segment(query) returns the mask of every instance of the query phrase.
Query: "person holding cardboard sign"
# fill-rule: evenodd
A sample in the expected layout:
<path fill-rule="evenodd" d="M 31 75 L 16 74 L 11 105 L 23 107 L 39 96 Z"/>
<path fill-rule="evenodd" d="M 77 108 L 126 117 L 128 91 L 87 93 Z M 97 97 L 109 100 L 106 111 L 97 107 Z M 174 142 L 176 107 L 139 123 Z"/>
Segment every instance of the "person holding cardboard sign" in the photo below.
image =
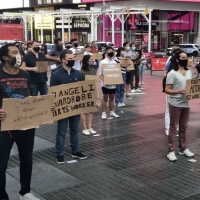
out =
<path fill-rule="evenodd" d="M 124 66 L 121 62 L 124 58 L 125 50 L 125 48 L 121 47 L 119 48 L 118 49 L 117 54 L 115 60 L 116 63 L 120 63 L 121 65 L 121 70 L 124 83 L 122 84 L 120 84 L 116 85 L 115 101 L 115 105 L 119 107 L 123 107 L 125 106 L 124 101 L 125 88 L 126 78 L 126 68 L 128 68 Z"/>
<path fill-rule="evenodd" d="M 32 171 L 32 158 L 34 142 L 35 133 L 35 129 L 34 128 L 21 131 L 23 130 L 5 131 L 0 131 L 0 199 L 7 200 L 9 199 L 8 195 L 6 191 L 6 170 L 11 150 L 14 143 L 14 141 L 17 145 L 19 153 L 20 167 L 20 176 L 21 190 L 19 191 L 20 195 L 20 200 L 40 200 L 36 197 L 30 193 L 30 187 Z M 2 46 L 0 50 L 0 59 L 4 66 L 0 71 L 0 108 L 2 108 L 2 100 L 5 98 L 19 98 L 23 99 L 29 96 L 30 84 L 31 86 L 30 75 L 26 71 L 19 69 L 22 62 L 22 59 L 20 54 L 19 49 L 12 44 L 7 44 Z M 0 109 L 0 122 L 5 119 L 7 115 L 5 110 Z"/>
<path fill-rule="evenodd" d="M 186 146 L 186 134 L 188 122 L 189 118 L 190 108 L 189 102 L 185 99 L 185 94 L 187 90 L 185 89 L 187 80 L 192 79 L 192 74 L 190 70 L 188 70 L 187 65 L 188 65 L 187 54 L 183 51 L 179 51 L 175 54 L 174 58 L 174 62 L 172 64 L 172 70 L 168 73 L 166 81 L 166 90 L 165 88 L 166 93 L 170 95 L 169 102 L 170 121 L 170 125 L 168 138 L 169 154 L 168 152 L 167 157 L 170 161 L 174 161 L 178 159 L 177 158 L 175 154 L 175 141 L 177 125 L 179 124 L 179 149 L 180 149 L 179 153 L 180 155 L 184 155 L 188 157 L 193 157 L 194 155 Z"/>
<path fill-rule="evenodd" d="M 81 153 L 79 149 L 78 133 L 78 129 L 80 120 L 80 115 L 77 115 L 66 118 L 57 121 L 58 125 L 56 139 L 56 160 L 57 164 L 63 164 L 65 163 L 64 154 L 64 150 L 65 136 L 67 131 L 68 123 L 69 123 L 70 134 L 70 138 L 71 156 L 74 158 L 85 159 L 88 157 L 87 156 Z M 52 74 L 50 83 L 50 87 L 59 85 L 72 83 L 75 82 L 82 81 L 82 77 L 80 72 L 77 70 L 73 68 L 75 62 L 73 53 L 71 50 L 65 49 L 60 55 L 60 60 L 62 61 L 63 65 L 53 73 Z"/>
<path fill-rule="evenodd" d="M 116 85 L 105 85 L 104 83 L 103 70 L 102 65 L 105 64 L 114 64 L 116 63 L 113 58 L 114 54 L 114 49 L 110 46 L 108 46 L 105 51 L 106 53 L 106 58 L 100 62 L 99 71 L 99 76 L 101 79 L 102 90 L 103 94 L 102 107 L 102 119 L 106 119 L 107 118 L 106 109 L 108 97 L 109 97 L 109 101 L 110 115 L 111 117 L 115 117 L 118 118 L 119 116 L 114 111 L 114 98 L 116 90 Z"/>
<path fill-rule="evenodd" d="M 82 75 L 82 79 L 85 80 L 85 76 L 88 75 L 96 76 L 96 72 L 95 71 L 92 67 L 93 61 L 93 57 L 90 55 L 85 55 L 83 58 L 81 71 L 80 71 Z M 93 130 L 92 126 L 93 114 L 94 113 L 87 113 L 88 123 L 88 127 L 87 129 L 86 120 L 86 114 L 81 114 L 81 119 L 83 131 L 81 132 L 85 135 L 96 134 L 97 132 Z"/>
<path fill-rule="evenodd" d="M 37 63 L 39 61 L 46 61 L 46 59 L 45 55 L 39 52 L 40 50 L 40 43 L 35 41 L 33 41 L 32 44 L 32 51 L 27 53 L 24 58 L 24 61 L 26 65 L 26 71 L 28 71 L 30 75 L 31 79 L 31 84 L 30 95 L 33 96 L 37 96 L 39 92 L 40 94 L 41 95 L 46 95 L 47 93 L 47 72 L 37 73 L 39 70 Z"/>

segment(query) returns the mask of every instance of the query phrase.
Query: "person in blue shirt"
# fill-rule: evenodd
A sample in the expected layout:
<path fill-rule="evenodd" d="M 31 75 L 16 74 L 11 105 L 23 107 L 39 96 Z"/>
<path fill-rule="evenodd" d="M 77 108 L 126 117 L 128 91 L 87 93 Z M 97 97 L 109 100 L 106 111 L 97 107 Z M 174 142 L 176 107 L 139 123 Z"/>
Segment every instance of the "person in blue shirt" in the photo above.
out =
<path fill-rule="evenodd" d="M 66 135 L 68 124 L 69 122 L 70 140 L 70 144 L 72 155 L 71 153 L 72 158 L 86 159 L 88 157 L 87 156 L 81 153 L 79 149 L 79 142 L 78 129 L 80 121 L 80 115 L 76 115 L 70 117 L 59 120 L 58 120 L 57 124 L 58 124 L 57 130 L 56 141 L 56 160 L 57 164 L 63 164 L 65 163 L 64 156 L 65 134 Z M 66 49 L 61 52 L 60 57 L 62 64 L 57 70 L 53 72 L 51 76 L 50 87 L 59 85 L 72 83 L 80 81 L 82 81 L 82 77 L 81 73 L 77 70 L 73 68 L 75 62 L 73 52 L 70 50 Z"/>

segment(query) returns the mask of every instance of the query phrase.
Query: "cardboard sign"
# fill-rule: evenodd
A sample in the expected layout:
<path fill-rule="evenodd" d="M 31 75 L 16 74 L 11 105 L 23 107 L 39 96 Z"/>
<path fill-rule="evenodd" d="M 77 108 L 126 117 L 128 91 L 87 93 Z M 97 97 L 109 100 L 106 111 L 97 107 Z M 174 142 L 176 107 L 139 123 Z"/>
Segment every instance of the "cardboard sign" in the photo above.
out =
<path fill-rule="evenodd" d="M 168 57 L 164 57 L 160 58 L 152 58 L 151 62 L 152 64 L 152 71 L 163 71 L 165 69 L 166 63 L 168 59 Z"/>
<path fill-rule="evenodd" d="M 186 91 L 185 99 L 188 100 L 196 99 L 200 98 L 200 79 L 189 79 L 191 80 L 187 80 L 186 83 L 186 87 L 187 93 Z"/>
<path fill-rule="evenodd" d="M 75 56 L 74 60 L 79 60 L 79 61 L 83 60 L 83 56 L 85 56 L 83 54 L 79 54 Z"/>
<path fill-rule="evenodd" d="M 87 81 L 89 81 L 87 80 L 92 81 L 90 80 L 95 81 L 96 86 L 96 90 L 98 93 L 98 76 L 94 75 L 85 75 L 85 80 Z"/>
<path fill-rule="evenodd" d="M 38 68 L 37 74 L 38 73 L 44 73 L 48 71 L 49 67 L 48 61 L 38 61 L 37 60 L 36 65 Z"/>
<path fill-rule="evenodd" d="M 122 67 L 126 67 L 126 68 L 128 71 L 133 70 L 135 69 L 133 65 L 133 64 L 132 60 L 131 60 L 127 58 L 122 58 L 121 61 L 121 65 Z"/>
<path fill-rule="evenodd" d="M 97 60 L 102 60 L 102 54 L 100 53 L 94 53 L 92 54 L 94 59 Z"/>
<path fill-rule="evenodd" d="M 43 124 L 52 123 L 53 121 L 53 114 L 51 110 L 51 106 L 53 105 L 54 99 L 54 95 L 42 95 L 44 96 L 40 96 L 28 97 L 24 99 L 19 99 L 13 98 L 3 99 L 2 109 L 6 111 L 7 115 L 5 119 L 1 121 L 1 131 L 10 130 L 22 130 L 39 127 L 38 126 Z"/>
<path fill-rule="evenodd" d="M 114 64 L 102 64 L 103 74 L 104 80 L 104 84 L 107 85 L 123 84 L 122 74 L 120 64 L 116 64 L 118 63 Z"/>
<path fill-rule="evenodd" d="M 26 70 L 26 65 L 24 61 L 21 66 L 19 68 L 23 70 Z"/>
<path fill-rule="evenodd" d="M 194 58 L 188 58 L 188 67 L 190 67 L 194 64 L 193 59 Z"/>
<path fill-rule="evenodd" d="M 53 117 L 54 121 L 57 120 L 63 119 L 71 116 L 78 115 L 82 113 L 86 113 L 98 111 L 97 106 L 96 108 L 97 97 L 96 84 L 94 80 L 92 81 L 83 81 L 74 83 L 55 86 L 49 88 L 48 90 L 49 94 L 54 94 L 56 105 L 57 106 L 55 112 L 53 113 Z"/>

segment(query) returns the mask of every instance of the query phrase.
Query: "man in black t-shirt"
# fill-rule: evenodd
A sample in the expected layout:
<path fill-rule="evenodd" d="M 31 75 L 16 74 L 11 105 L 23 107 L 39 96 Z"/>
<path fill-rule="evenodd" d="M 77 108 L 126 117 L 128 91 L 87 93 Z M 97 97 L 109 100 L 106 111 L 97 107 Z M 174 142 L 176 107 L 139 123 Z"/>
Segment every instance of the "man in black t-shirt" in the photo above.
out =
<path fill-rule="evenodd" d="M 40 200 L 30 193 L 30 188 L 32 169 L 32 157 L 34 142 L 35 133 L 35 129 L 29 129 L 24 131 L 20 130 L 10 131 L 0 131 L 0 200 L 7 200 L 9 199 L 8 195 L 5 190 L 6 184 L 6 170 L 11 150 L 14 142 L 17 144 L 19 153 L 20 165 L 20 181 L 21 185 L 20 196 L 20 200 Z M 25 71 L 18 68 L 21 66 L 22 60 L 19 49 L 12 44 L 7 44 L 2 46 L 0 50 L 0 59 L 4 66 L 0 70 L 0 122 L 6 118 L 6 111 L 2 110 L 2 99 L 7 98 L 25 98 L 29 96 L 30 84 L 30 75 Z"/>

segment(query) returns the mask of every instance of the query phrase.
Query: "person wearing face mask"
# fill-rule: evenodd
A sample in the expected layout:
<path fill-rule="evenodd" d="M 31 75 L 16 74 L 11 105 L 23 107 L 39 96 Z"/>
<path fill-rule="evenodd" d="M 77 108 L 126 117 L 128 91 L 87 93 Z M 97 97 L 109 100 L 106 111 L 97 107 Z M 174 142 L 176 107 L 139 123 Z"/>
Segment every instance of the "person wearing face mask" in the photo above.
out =
<path fill-rule="evenodd" d="M 72 158 L 86 159 L 88 157 L 87 156 L 81 153 L 79 148 L 78 137 L 78 130 L 80 119 L 80 115 L 76 115 L 76 116 L 69 117 L 61 120 L 58 120 L 57 124 L 58 124 L 57 130 L 56 141 L 56 163 L 59 164 L 63 164 L 65 163 L 64 152 L 65 136 L 67 131 L 68 124 L 69 122 L 70 140 L 71 154 Z M 65 49 L 60 55 L 60 59 L 62 62 L 62 66 L 53 73 L 52 74 L 50 82 L 50 87 L 59 85 L 72 83 L 80 81 L 82 81 L 82 77 L 81 73 L 77 70 L 73 68 L 75 62 L 73 52 L 67 49 Z"/>
<path fill-rule="evenodd" d="M 106 53 L 106 58 L 101 61 L 100 60 L 99 69 L 99 76 L 101 80 L 102 90 L 103 94 L 102 107 L 102 119 L 107 119 L 107 116 L 106 111 L 108 96 L 109 98 L 109 103 L 110 113 L 110 117 L 113 117 L 118 118 L 119 116 L 114 111 L 114 98 L 116 90 L 116 85 L 105 85 L 104 82 L 103 72 L 102 65 L 105 64 L 116 64 L 116 63 L 113 58 L 115 53 L 114 54 L 114 49 L 110 46 L 108 46 L 105 51 Z"/>
<path fill-rule="evenodd" d="M 166 85 L 166 86 L 165 90 L 166 94 L 170 95 L 169 100 L 170 125 L 169 131 L 168 140 L 169 153 L 167 154 L 167 158 L 171 161 L 176 161 L 177 159 L 176 155 L 175 154 L 175 141 L 177 126 L 179 123 L 179 154 L 182 155 L 189 157 L 193 157 L 194 153 L 190 152 L 186 145 L 186 134 L 189 117 L 190 109 L 189 100 L 188 102 L 185 98 L 186 88 L 185 90 L 187 80 L 192 79 L 192 75 L 191 71 L 187 69 L 188 63 L 187 54 L 183 51 L 177 51 L 179 52 L 175 53 L 173 63 L 171 63 L 172 70 L 167 74 Z"/>
<path fill-rule="evenodd" d="M 69 49 L 72 48 L 72 44 L 69 42 L 68 41 L 65 45 L 65 49 Z"/>
<path fill-rule="evenodd" d="M 30 187 L 32 171 L 32 158 L 34 143 L 35 129 L 29 129 L 25 130 L 0 131 L 0 200 L 10 200 L 6 191 L 6 170 L 11 150 L 14 143 L 15 142 L 18 148 L 19 153 L 20 169 L 20 178 L 21 188 L 19 192 L 20 200 L 40 200 L 36 197 L 30 193 Z M 0 108 L 2 108 L 2 100 L 6 98 L 19 98 L 23 99 L 29 96 L 31 84 L 30 75 L 26 71 L 19 69 L 22 63 L 22 59 L 19 50 L 15 45 L 11 44 L 6 44 L 0 48 L 0 59 L 4 66 L 0 71 Z M 6 118 L 6 111 L 0 109 L 0 122 Z M 15 194 L 15 198 L 17 199 L 18 194 Z"/>
<path fill-rule="evenodd" d="M 56 66 L 56 68 L 59 68 L 61 65 L 62 64 L 60 60 L 60 57 L 59 57 L 63 49 L 62 43 L 62 39 L 61 38 L 57 38 L 55 39 L 54 40 L 54 46 L 51 51 L 46 54 L 46 59 L 49 61 L 54 61 L 54 62 Z M 56 70 L 57 69 L 52 69 L 52 72 Z"/>
<path fill-rule="evenodd" d="M 116 85 L 115 101 L 115 105 L 119 107 L 123 107 L 125 106 L 124 99 L 125 90 L 126 76 L 126 67 L 122 66 L 121 67 L 122 76 L 124 83 L 122 84 Z M 125 50 L 125 48 L 124 47 L 120 47 L 119 49 L 118 47 L 116 58 L 114 59 L 116 63 L 121 63 L 121 59 L 124 58 Z"/>
<path fill-rule="evenodd" d="M 31 83 L 30 94 L 32 96 L 37 96 L 39 92 L 41 96 L 47 94 L 47 72 L 41 73 L 37 73 L 38 69 L 37 65 L 37 61 L 46 61 L 46 58 L 44 54 L 42 53 L 40 53 L 40 43 L 35 41 L 33 41 L 32 44 L 32 51 L 27 53 L 24 58 L 24 60 L 26 67 L 26 71 L 28 71 L 30 75 L 31 79 Z"/>
<path fill-rule="evenodd" d="M 73 39 L 71 40 L 72 44 L 72 48 L 69 49 L 73 52 L 74 55 L 76 53 L 78 45 L 77 39 Z M 81 61 L 80 60 L 76 60 L 74 66 L 75 69 L 80 71 L 81 67 Z"/>
<path fill-rule="evenodd" d="M 25 56 L 25 53 L 23 49 L 20 44 L 21 43 L 16 41 L 14 44 L 19 50 L 21 55 L 24 56 Z"/>
<path fill-rule="evenodd" d="M 96 74 L 95 70 L 92 67 L 92 66 L 95 61 L 94 61 L 92 56 L 90 55 L 84 55 L 82 62 L 82 64 L 81 71 L 80 71 L 82 75 L 82 79 L 85 80 L 85 76 L 87 75 L 91 75 L 95 76 Z M 92 126 L 93 114 L 94 113 L 88 113 L 87 116 L 88 123 L 88 127 L 87 128 L 86 121 L 86 114 L 81 114 L 81 120 L 83 131 L 81 132 L 85 135 L 87 135 L 96 134 L 97 132 L 93 130 Z"/>

